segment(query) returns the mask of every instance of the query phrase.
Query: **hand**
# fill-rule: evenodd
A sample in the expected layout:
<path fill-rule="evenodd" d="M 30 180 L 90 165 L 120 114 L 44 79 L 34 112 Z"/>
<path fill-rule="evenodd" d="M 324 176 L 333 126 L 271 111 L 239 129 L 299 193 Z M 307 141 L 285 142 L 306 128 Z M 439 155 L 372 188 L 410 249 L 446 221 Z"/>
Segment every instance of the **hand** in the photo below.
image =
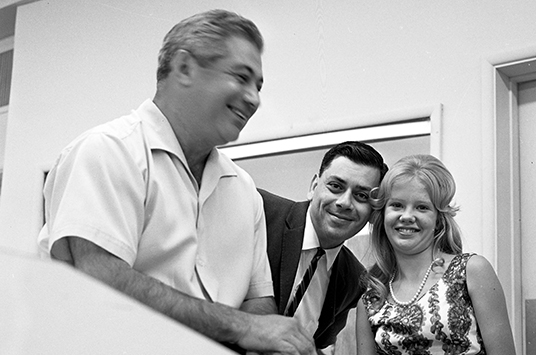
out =
<path fill-rule="evenodd" d="M 316 349 L 313 341 L 307 334 L 296 319 L 277 315 L 252 315 L 250 318 L 249 327 L 238 342 L 238 345 L 245 349 L 262 353 L 270 353 L 289 355 L 316 355 Z"/>

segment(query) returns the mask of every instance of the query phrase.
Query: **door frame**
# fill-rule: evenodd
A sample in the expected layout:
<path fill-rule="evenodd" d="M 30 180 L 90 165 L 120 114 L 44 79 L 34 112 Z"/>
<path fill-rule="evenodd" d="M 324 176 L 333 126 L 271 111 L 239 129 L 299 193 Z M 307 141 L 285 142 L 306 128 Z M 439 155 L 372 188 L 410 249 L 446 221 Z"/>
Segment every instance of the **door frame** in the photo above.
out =
<path fill-rule="evenodd" d="M 524 309 L 521 279 L 521 236 L 519 183 L 520 179 L 519 166 L 519 144 L 517 87 L 519 83 L 536 79 L 536 46 L 518 51 L 491 56 L 484 60 L 482 68 L 483 80 L 482 120 L 483 128 L 482 147 L 483 167 L 491 173 L 484 173 L 482 188 L 483 206 L 492 206 L 490 209 L 483 211 L 482 228 L 484 236 L 490 236 L 490 243 L 484 244 L 485 254 L 493 256 L 492 262 L 495 266 L 504 290 L 516 346 L 519 353 L 524 353 Z"/>

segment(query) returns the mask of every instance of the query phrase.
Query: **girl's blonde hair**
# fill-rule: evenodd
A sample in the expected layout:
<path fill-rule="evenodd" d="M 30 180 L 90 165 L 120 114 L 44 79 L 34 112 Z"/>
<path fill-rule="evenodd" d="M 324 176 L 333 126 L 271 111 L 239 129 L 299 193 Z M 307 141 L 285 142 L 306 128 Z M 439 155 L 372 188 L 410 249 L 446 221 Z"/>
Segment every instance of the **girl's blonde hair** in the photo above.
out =
<path fill-rule="evenodd" d="M 394 183 L 401 181 L 415 179 L 424 185 L 430 199 L 438 213 L 434 235 L 434 250 L 449 254 L 459 254 L 462 250 L 461 231 L 454 218 L 459 208 L 451 204 L 456 190 L 454 178 L 441 161 L 431 155 L 412 155 L 403 158 L 396 162 L 388 172 L 382 182 L 375 198 L 370 201 L 374 209 L 371 216 L 371 239 L 372 253 L 375 263 L 369 270 L 369 286 L 378 302 L 383 303 L 387 296 L 387 285 L 391 277 L 397 271 L 397 264 L 394 251 L 386 235 L 384 224 L 384 216 L 385 206 L 390 196 Z"/>

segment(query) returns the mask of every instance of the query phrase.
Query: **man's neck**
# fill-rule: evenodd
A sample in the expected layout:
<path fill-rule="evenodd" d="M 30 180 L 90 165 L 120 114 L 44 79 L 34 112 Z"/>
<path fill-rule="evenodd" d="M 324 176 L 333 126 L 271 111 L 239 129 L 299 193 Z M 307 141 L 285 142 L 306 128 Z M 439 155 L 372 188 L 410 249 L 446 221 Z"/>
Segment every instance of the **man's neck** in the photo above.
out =
<path fill-rule="evenodd" d="M 201 186 L 201 183 L 204 170 L 206 163 L 206 158 L 203 160 L 189 159 L 187 155 L 187 161 L 191 172 L 196 180 L 199 187 Z"/>
<path fill-rule="evenodd" d="M 202 133 L 197 131 L 195 127 L 195 122 L 189 122 L 184 118 L 188 114 L 180 111 L 173 111 L 170 107 L 165 104 L 166 100 L 159 100 L 158 94 L 154 100 L 154 102 L 169 122 L 185 156 L 189 168 L 200 187 L 206 162 L 213 148 L 208 140 L 202 137 Z"/>

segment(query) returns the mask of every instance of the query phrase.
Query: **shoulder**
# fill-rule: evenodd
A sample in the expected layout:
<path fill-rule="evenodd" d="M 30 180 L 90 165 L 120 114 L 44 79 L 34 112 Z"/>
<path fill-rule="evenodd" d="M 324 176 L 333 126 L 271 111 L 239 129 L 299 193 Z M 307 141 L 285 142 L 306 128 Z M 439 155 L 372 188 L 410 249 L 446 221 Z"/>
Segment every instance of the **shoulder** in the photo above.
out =
<path fill-rule="evenodd" d="M 266 215 L 275 214 L 279 215 L 282 214 L 288 214 L 292 207 L 298 203 L 296 202 L 263 189 L 257 188 L 258 191 L 262 198 L 265 211 Z"/>
<path fill-rule="evenodd" d="M 495 272 L 492 266 L 486 258 L 480 255 L 473 253 L 464 253 L 462 254 L 458 254 L 453 257 L 447 270 L 447 278 L 452 279 L 465 279 L 468 284 L 473 284 L 483 282 L 493 276 L 494 278 Z"/>
<path fill-rule="evenodd" d="M 478 255 L 473 255 L 467 262 L 466 278 L 467 288 L 473 303 L 478 302 L 479 304 L 492 302 L 495 306 L 497 301 L 504 298 L 502 286 L 494 269 L 490 262 L 485 257 Z"/>
<path fill-rule="evenodd" d="M 338 256 L 338 258 L 340 258 L 352 264 L 357 264 L 361 265 L 361 264 L 358 260 L 355 255 L 347 246 L 343 245 L 340 250 Z"/>
<path fill-rule="evenodd" d="M 123 139 L 127 137 L 137 130 L 141 130 L 142 126 L 141 124 L 142 120 L 139 114 L 135 110 L 129 114 L 119 117 L 104 123 L 96 126 L 88 130 L 80 136 L 82 137 L 86 135 L 100 135 L 98 134 L 115 137 L 119 139 Z"/>
<path fill-rule="evenodd" d="M 265 204 L 270 203 L 277 203 L 286 204 L 291 205 L 289 204 L 293 204 L 296 202 L 289 199 L 275 194 L 266 190 L 259 188 L 258 187 L 258 191 L 262 197 Z"/>
<path fill-rule="evenodd" d="M 85 132 L 72 141 L 62 149 L 57 162 L 69 162 L 78 164 L 81 159 L 95 162 L 110 161 L 115 158 L 128 156 L 128 149 L 121 137 L 110 132 L 104 131 L 102 125 Z"/>
<path fill-rule="evenodd" d="M 337 265 L 337 269 L 345 268 L 349 274 L 357 275 L 361 275 L 366 270 L 362 263 L 358 260 L 352 251 L 347 247 L 343 245 L 337 257 L 336 261 Z"/>
<path fill-rule="evenodd" d="M 471 278 L 487 277 L 491 274 L 495 273 L 493 268 L 490 262 L 484 257 L 476 254 L 472 254 L 468 259 L 466 268 L 467 276 Z"/>
<path fill-rule="evenodd" d="M 484 257 L 475 253 L 464 253 L 460 254 L 457 254 L 450 257 L 451 260 L 448 263 L 450 267 L 456 268 L 460 268 L 464 269 L 468 272 L 474 272 L 491 268 L 491 265 L 488 260 Z"/>
<path fill-rule="evenodd" d="M 476 257 L 480 257 L 476 254 L 474 253 L 461 253 L 459 254 L 447 254 L 443 256 L 443 258 L 445 262 L 445 266 L 447 269 L 452 268 L 460 268 L 460 267 L 465 270 L 467 266 L 469 260 L 471 260 L 475 258 Z"/>
<path fill-rule="evenodd" d="M 121 117 L 94 127 L 84 132 L 73 140 L 62 150 L 62 154 L 68 153 L 72 151 L 84 151 L 91 154 L 102 154 L 102 149 L 109 149 L 113 147 L 129 145 L 129 144 L 125 142 L 129 137 L 133 137 L 135 132 L 140 129 L 140 121 L 132 115 Z"/>
<path fill-rule="evenodd" d="M 333 266 L 333 272 L 337 272 L 338 278 L 343 282 L 337 283 L 349 293 L 356 295 L 360 297 L 367 289 L 366 285 L 367 281 L 366 276 L 367 274 L 366 269 L 360 261 L 355 256 L 352 251 L 345 246 L 344 245 L 341 249 Z"/>

